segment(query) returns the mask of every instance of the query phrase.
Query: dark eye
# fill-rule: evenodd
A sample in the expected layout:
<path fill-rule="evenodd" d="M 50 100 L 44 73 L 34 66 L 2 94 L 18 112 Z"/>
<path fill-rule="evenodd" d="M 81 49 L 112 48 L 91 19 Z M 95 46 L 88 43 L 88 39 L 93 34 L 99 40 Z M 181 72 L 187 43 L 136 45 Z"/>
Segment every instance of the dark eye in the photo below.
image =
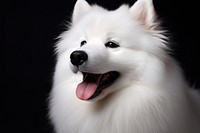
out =
<path fill-rule="evenodd" d="M 118 43 L 114 41 L 109 41 L 104 45 L 107 47 L 111 48 L 115 48 L 119 47 Z"/>
<path fill-rule="evenodd" d="M 82 46 L 86 44 L 87 43 L 86 40 L 83 40 L 80 44 L 80 46 Z"/>

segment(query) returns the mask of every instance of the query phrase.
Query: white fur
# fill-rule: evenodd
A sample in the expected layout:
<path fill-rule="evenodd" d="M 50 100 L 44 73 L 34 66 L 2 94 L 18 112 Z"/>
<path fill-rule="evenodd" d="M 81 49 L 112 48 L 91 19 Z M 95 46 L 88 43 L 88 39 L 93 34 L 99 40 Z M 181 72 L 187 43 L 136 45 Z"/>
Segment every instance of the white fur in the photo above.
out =
<path fill-rule="evenodd" d="M 60 42 L 57 45 L 57 55 L 58 55 L 54 79 L 54 83 L 50 98 L 50 117 L 57 133 L 200 133 L 199 97 L 196 91 L 190 90 L 176 61 L 166 54 L 167 44 L 167 39 L 160 27 L 154 11 L 153 5 L 151 0 L 138 0 L 131 8 L 123 4 L 118 10 L 110 11 L 96 5 L 90 6 L 85 0 L 78 0 L 75 6 L 72 19 L 72 23 L 68 31 L 62 34 Z M 114 84 L 103 91 L 98 97 L 91 101 L 82 101 L 75 96 L 76 87 L 82 80 L 82 76 L 77 70 L 93 73 L 104 73 L 110 71 L 118 71 L 121 75 Z M 75 50 L 84 50 L 88 55 L 88 61 L 82 65 L 78 69 L 70 63 L 70 54 Z M 113 40 L 119 43 L 120 47 L 116 48 L 108 48 L 103 45 L 109 40 Z M 87 40 L 87 44 L 81 47 L 79 43 L 83 40 Z"/>

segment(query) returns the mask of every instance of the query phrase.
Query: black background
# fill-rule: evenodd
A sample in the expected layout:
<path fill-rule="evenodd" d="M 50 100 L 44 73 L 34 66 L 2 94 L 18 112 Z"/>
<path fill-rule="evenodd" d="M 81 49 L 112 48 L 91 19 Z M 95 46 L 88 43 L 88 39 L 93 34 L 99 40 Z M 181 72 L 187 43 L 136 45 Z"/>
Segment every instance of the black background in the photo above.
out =
<path fill-rule="evenodd" d="M 51 133 L 52 129 L 47 116 L 47 100 L 52 84 L 52 78 L 55 62 L 54 45 L 57 40 L 55 38 L 64 30 L 64 22 L 70 20 L 71 14 L 75 1 L 76 0 L 6 0 L 1 4 L 3 11 L 0 18 L 1 26 L 1 41 L 0 45 L 1 57 L 1 78 L 0 82 L 1 92 L 1 115 L 1 123 L 3 123 L 1 130 L 5 133 L 17 132 L 24 133 Z M 173 44 L 172 47 L 174 49 L 173 56 L 177 59 L 184 71 L 186 77 L 191 85 L 198 87 L 200 87 L 200 74 L 199 70 L 200 66 L 199 62 L 200 52 L 200 34 L 199 9 L 197 1 L 171 0 L 154 0 L 154 4 L 159 17 L 163 22 L 163 27 L 169 30 Z M 136 0 L 111 0 L 107 1 L 99 0 L 88 0 L 89 3 L 97 3 L 107 8 L 112 9 L 117 8 L 120 4 L 125 3 L 133 4 Z"/>

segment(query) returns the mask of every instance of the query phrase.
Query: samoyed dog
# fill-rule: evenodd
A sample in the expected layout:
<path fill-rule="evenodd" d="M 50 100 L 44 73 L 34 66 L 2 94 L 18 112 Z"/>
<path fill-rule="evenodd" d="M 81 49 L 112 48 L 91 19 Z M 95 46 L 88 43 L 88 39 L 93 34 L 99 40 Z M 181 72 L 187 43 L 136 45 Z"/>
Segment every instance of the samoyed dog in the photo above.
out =
<path fill-rule="evenodd" d="M 153 5 L 152 0 L 137 0 L 133 6 L 123 5 L 115 10 L 109 11 L 97 5 L 90 5 L 84 0 L 78 0 L 75 5 L 72 16 L 72 21 L 68 30 L 61 35 L 61 38 L 56 47 L 57 55 L 57 61 L 55 70 L 53 88 L 51 92 L 49 105 L 50 109 L 49 114 L 56 133 L 200 133 L 200 99 L 200 95 L 195 91 L 189 88 L 184 78 L 180 68 L 174 59 L 167 55 L 168 47 L 168 39 L 163 30 L 161 29 L 159 20 L 157 20 Z"/>

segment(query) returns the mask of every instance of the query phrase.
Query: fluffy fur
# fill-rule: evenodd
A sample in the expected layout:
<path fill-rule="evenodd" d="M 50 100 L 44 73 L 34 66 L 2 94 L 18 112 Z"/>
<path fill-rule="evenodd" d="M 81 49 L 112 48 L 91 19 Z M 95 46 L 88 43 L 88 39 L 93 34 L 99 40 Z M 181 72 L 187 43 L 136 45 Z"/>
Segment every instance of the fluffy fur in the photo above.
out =
<path fill-rule="evenodd" d="M 72 17 L 72 22 L 68 30 L 61 35 L 61 39 L 56 48 L 57 52 L 57 61 L 54 78 L 54 83 L 50 98 L 50 118 L 55 128 L 56 133 L 200 133 L 200 119 L 199 96 L 196 92 L 189 88 L 176 61 L 166 54 L 167 46 L 167 38 L 159 25 L 159 21 L 157 20 L 153 5 L 151 0 L 139 0 L 131 7 L 124 5 L 113 11 L 109 11 L 96 5 L 89 5 L 85 0 L 78 0 L 75 5 Z M 75 94 L 77 85 L 83 80 L 83 76 L 81 72 L 96 73 L 96 74 L 109 72 L 110 71 L 116 71 L 120 73 L 120 77 L 110 86 L 102 91 L 100 95 L 91 100 L 80 100 Z M 88 60 L 78 67 L 72 64 L 70 60 L 70 55 L 77 50 L 81 50 L 86 52 L 88 56 Z M 117 42 L 120 46 L 115 48 L 106 47 L 104 44 L 110 40 Z M 84 39 L 87 43 L 82 46 L 79 46 Z"/>

